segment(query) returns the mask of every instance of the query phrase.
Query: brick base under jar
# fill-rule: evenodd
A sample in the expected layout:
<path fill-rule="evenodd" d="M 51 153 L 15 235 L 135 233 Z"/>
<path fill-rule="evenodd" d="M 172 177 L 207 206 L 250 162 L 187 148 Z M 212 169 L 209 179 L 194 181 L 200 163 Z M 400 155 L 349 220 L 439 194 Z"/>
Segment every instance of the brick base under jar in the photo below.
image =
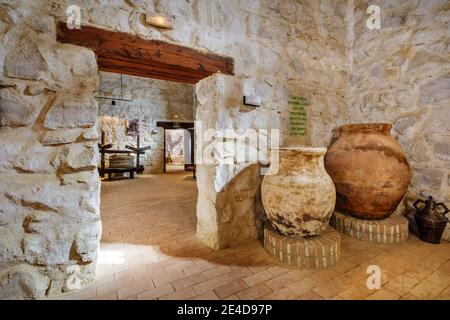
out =
<path fill-rule="evenodd" d="M 361 240 L 379 243 L 395 244 L 402 243 L 408 239 L 409 232 L 408 229 L 408 221 L 405 217 L 399 216 L 392 216 L 383 220 L 367 220 L 357 219 L 348 215 L 335 211 L 330 221 L 330 225 L 334 227 L 339 232 L 347 235 L 356 239 Z"/>
<path fill-rule="evenodd" d="M 291 237 L 283 235 L 274 230 L 270 223 L 266 223 L 264 227 L 264 248 L 271 256 L 283 263 L 295 268 L 323 268 L 331 266 L 337 263 L 340 258 L 340 234 L 329 226 L 322 235 L 313 237 Z"/>

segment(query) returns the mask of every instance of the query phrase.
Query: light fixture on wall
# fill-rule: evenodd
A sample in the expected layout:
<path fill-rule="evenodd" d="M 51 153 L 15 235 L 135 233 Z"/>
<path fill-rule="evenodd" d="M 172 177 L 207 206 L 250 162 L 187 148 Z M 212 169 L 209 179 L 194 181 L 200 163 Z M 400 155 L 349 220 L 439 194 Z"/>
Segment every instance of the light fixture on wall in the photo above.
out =
<path fill-rule="evenodd" d="M 156 13 L 147 13 L 146 16 L 146 22 L 151 25 L 159 28 L 168 29 L 173 29 L 173 26 L 169 18 L 163 15 Z"/>
<path fill-rule="evenodd" d="M 245 95 L 243 98 L 243 104 L 247 106 L 254 107 L 259 107 L 261 104 L 261 98 L 260 96 L 250 95 Z"/>
<path fill-rule="evenodd" d="M 243 98 L 243 104 L 240 109 L 241 112 L 248 112 L 252 111 L 261 106 L 262 101 L 260 96 L 252 95 L 244 95 Z"/>

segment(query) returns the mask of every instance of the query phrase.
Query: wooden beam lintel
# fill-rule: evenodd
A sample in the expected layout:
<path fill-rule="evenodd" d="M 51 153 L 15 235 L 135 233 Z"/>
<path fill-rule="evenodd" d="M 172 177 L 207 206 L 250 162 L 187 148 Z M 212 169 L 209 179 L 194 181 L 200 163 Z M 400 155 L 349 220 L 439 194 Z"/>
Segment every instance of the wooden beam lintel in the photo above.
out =
<path fill-rule="evenodd" d="M 68 29 L 65 22 L 59 21 L 57 25 L 57 37 L 60 42 L 72 44 L 89 48 L 97 54 L 99 67 L 100 70 L 161 79 L 165 80 L 194 83 L 217 72 L 234 75 L 234 62 L 232 58 L 206 53 L 190 48 L 157 40 L 147 40 L 124 33 L 110 31 L 90 26 L 81 26 L 81 29 Z"/>

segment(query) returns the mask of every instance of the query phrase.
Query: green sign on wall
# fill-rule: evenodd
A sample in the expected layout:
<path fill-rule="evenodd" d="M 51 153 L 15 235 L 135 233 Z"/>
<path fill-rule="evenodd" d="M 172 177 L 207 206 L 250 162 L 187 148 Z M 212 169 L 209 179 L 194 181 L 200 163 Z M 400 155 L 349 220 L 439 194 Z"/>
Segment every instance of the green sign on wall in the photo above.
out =
<path fill-rule="evenodd" d="M 289 136 L 305 136 L 307 133 L 307 111 L 306 109 L 309 104 L 308 100 L 303 97 L 290 96 L 288 103 L 289 107 Z"/>

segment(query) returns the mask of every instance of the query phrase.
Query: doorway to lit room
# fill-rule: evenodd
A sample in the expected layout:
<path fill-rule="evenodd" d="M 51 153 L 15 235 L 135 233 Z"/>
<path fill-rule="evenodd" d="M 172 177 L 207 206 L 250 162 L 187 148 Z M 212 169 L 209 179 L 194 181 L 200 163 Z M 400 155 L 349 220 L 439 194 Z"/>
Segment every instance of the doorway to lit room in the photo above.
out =
<path fill-rule="evenodd" d="M 165 137 L 165 160 L 166 172 L 177 172 L 184 171 L 185 157 L 186 154 L 185 149 L 185 134 L 190 134 L 182 129 L 172 129 L 166 130 Z"/>

